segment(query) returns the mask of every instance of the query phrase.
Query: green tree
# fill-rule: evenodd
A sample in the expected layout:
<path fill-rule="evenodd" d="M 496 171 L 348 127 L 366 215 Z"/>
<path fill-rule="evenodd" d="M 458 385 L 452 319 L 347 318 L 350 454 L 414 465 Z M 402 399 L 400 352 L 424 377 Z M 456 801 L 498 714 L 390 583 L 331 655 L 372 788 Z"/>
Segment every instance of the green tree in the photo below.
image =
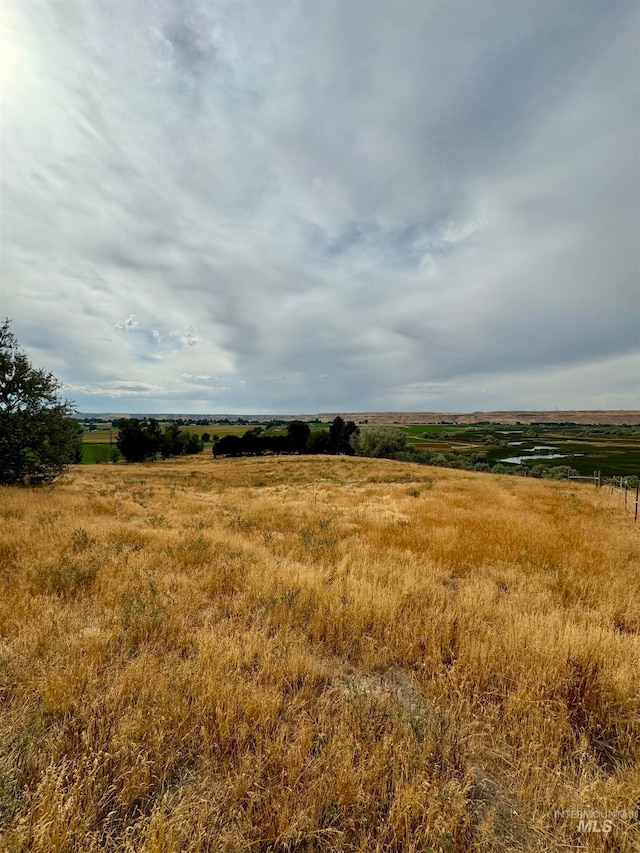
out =
<path fill-rule="evenodd" d="M 230 456 L 234 457 L 242 455 L 242 440 L 240 436 L 229 434 L 215 441 L 212 448 L 213 457 L 224 456 Z"/>
<path fill-rule="evenodd" d="M 129 418 L 120 420 L 119 433 L 117 440 L 117 447 L 127 462 L 141 462 L 149 459 L 154 460 L 161 449 L 162 437 L 160 426 L 155 419 L 141 421 L 137 418 Z"/>
<path fill-rule="evenodd" d="M 27 356 L 20 348 L 7 319 L 0 327 L 0 483 L 26 483 L 49 482 L 66 470 L 69 465 L 79 460 L 81 453 L 82 427 L 72 416 L 74 404 L 60 399 L 61 383 L 49 372 L 33 368 Z"/>
<path fill-rule="evenodd" d="M 154 461 L 160 451 L 162 439 L 162 433 L 160 425 L 156 419 L 150 418 L 148 421 L 145 417 L 144 422 L 144 430 L 146 445 L 146 458 Z"/>
<path fill-rule="evenodd" d="M 407 436 L 394 427 L 371 426 L 362 429 L 359 434 L 354 434 L 352 445 L 357 455 L 370 457 L 393 458 L 407 449 Z"/>
<path fill-rule="evenodd" d="M 201 438 L 196 434 L 187 434 L 184 441 L 182 453 L 187 454 L 195 454 L 200 453 L 203 449 L 203 443 Z"/>
<path fill-rule="evenodd" d="M 290 451 L 303 453 L 305 449 L 310 433 L 310 427 L 305 423 L 295 419 L 287 424 L 287 435 Z"/>
<path fill-rule="evenodd" d="M 160 440 L 160 451 L 164 459 L 166 457 L 187 454 L 193 454 L 201 452 L 203 448 L 203 441 L 198 435 L 182 431 L 175 421 L 166 426 Z"/>
<path fill-rule="evenodd" d="M 342 417 L 337 416 L 332 423 L 329 430 L 328 445 L 328 452 L 332 454 L 339 454 L 354 455 L 354 450 L 351 441 L 352 436 L 357 435 L 359 430 L 354 421 L 345 422 Z"/>
<path fill-rule="evenodd" d="M 160 446 L 161 455 L 165 458 L 171 456 L 181 455 L 184 451 L 184 438 L 180 428 L 174 421 L 165 427 Z"/>
<path fill-rule="evenodd" d="M 329 440 L 329 430 L 325 429 L 318 430 L 312 430 L 306 444 L 306 452 L 310 454 L 324 454 L 328 452 Z"/>

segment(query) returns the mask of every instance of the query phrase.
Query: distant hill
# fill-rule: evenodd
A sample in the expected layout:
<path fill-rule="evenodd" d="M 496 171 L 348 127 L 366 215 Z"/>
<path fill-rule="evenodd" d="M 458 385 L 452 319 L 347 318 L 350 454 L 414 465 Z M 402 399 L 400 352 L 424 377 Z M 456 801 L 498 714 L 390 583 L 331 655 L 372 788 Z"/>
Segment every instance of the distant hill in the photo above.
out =
<path fill-rule="evenodd" d="M 125 417 L 153 417 L 159 420 L 171 420 L 179 418 L 205 418 L 235 421 L 239 418 L 250 421 L 265 422 L 272 419 L 291 420 L 297 419 L 331 421 L 339 414 L 346 420 L 354 420 L 357 424 L 366 421 L 370 424 L 435 424 L 439 423 L 470 424 L 485 422 L 512 424 L 549 423 L 610 424 L 614 425 L 631 424 L 640 424 L 640 410 L 575 410 L 553 411 L 522 411 L 516 410 L 466 413 L 438 412 L 379 412 L 300 414 L 296 415 L 266 414 L 240 415 L 236 414 L 172 413 L 78 413 L 77 418 L 93 417 L 108 420 Z"/>
<path fill-rule="evenodd" d="M 440 412 L 379 412 L 357 413 L 340 413 L 344 419 L 359 422 L 367 420 L 369 424 L 436 424 L 441 422 L 456 424 L 474 424 L 484 422 L 512 424 L 549 423 L 610 424 L 614 425 L 629 424 L 640 424 L 640 410 L 566 410 L 564 411 L 501 411 L 462 413 Z M 317 416 L 322 420 L 331 420 L 336 414 L 321 414 Z"/>

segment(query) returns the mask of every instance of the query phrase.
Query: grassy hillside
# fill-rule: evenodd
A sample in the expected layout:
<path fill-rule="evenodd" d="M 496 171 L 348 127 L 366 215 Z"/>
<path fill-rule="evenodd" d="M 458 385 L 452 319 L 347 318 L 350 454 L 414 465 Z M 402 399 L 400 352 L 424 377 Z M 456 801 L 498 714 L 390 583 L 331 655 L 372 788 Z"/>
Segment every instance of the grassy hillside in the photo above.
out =
<path fill-rule="evenodd" d="M 613 498 L 588 486 L 475 474 L 378 460 L 320 457 L 213 460 L 209 455 L 146 465 L 79 467 L 54 486 L 33 490 L 3 488 L 0 494 L 0 698 L 0 848 L 18 851 L 263 851 L 483 851 L 637 850 L 640 824 L 626 813 L 637 808 L 640 786 L 640 545 L 637 526 Z M 618 811 L 609 833 L 582 832 L 572 810 Z"/>

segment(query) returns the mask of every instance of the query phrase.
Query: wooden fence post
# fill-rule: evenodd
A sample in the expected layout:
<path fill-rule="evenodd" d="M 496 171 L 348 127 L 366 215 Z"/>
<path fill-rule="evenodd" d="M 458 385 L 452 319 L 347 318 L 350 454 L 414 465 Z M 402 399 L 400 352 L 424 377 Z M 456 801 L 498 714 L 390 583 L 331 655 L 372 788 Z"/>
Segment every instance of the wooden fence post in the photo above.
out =
<path fill-rule="evenodd" d="M 635 506 L 635 510 L 634 521 L 636 521 L 637 523 L 638 517 L 638 506 L 639 498 L 640 484 L 637 484 L 636 489 Z"/>

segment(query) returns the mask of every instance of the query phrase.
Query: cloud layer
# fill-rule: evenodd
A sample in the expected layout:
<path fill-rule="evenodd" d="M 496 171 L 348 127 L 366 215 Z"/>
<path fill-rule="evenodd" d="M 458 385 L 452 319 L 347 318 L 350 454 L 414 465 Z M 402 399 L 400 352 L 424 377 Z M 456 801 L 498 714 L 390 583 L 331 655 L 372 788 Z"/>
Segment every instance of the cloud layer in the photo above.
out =
<path fill-rule="evenodd" d="M 640 183 L 639 6 L 630 2 L 472 3 L 314 3 L 86 2 L 1 4 L 3 30 L 0 309 L 33 359 L 63 379 L 82 410 L 196 411 L 467 410 L 511 408 L 640 408 Z"/>

